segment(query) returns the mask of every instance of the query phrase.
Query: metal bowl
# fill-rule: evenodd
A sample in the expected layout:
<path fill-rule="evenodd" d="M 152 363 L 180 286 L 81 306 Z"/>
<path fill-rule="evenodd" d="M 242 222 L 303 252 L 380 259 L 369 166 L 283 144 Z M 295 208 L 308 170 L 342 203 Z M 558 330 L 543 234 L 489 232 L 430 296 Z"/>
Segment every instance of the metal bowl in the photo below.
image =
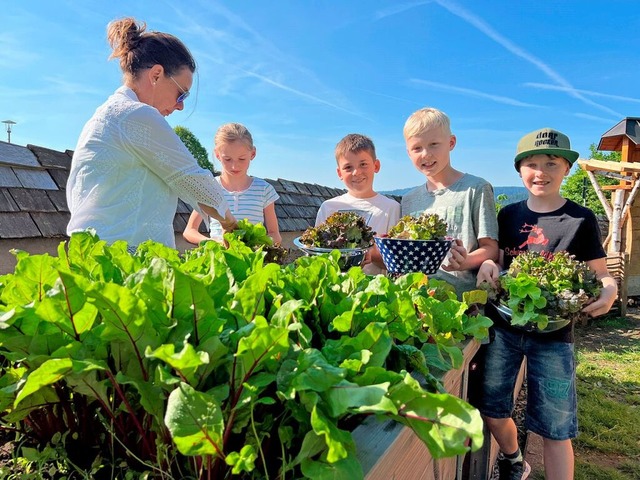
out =
<path fill-rule="evenodd" d="M 547 333 L 555 331 L 565 327 L 571 323 L 571 320 L 559 317 L 549 317 L 549 321 L 547 325 L 544 329 L 539 329 L 536 324 L 514 325 L 511 323 L 512 315 L 512 309 L 500 302 L 496 301 L 491 303 L 500 315 L 502 319 L 509 323 L 514 328 L 530 332 Z"/>
<path fill-rule="evenodd" d="M 453 245 L 454 240 L 415 240 L 384 237 L 374 237 L 374 240 L 381 254 L 383 261 L 388 272 L 394 274 L 401 274 L 415 272 L 422 272 L 428 275 L 435 274 Z"/>
<path fill-rule="evenodd" d="M 570 324 L 572 320 L 560 317 L 550 316 L 548 324 L 545 329 L 539 329 L 536 324 L 516 325 L 511 324 L 513 310 L 507 306 L 503 301 L 490 301 L 494 308 L 495 307 L 501 318 L 514 328 L 530 332 L 546 333 L 556 331 Z M 508 270 L 502 270 L 499 275 L 502 277 L 508 275 Z"/>
<path fill-rule="evenodd" d="M 342 271 L 346 271 L 352 267 L 362 265 L 367 251 L 372 245 L 368 247 L 343 249 L 314 247 L 305 245 L 300 241 L 300 237 L 293 238 L 293 244 L 302 251 L 311 256 L 318 255 L 327 254 L 335 250 L 340 252 L 341 256 L 339 260 L 339 264 Z"/>

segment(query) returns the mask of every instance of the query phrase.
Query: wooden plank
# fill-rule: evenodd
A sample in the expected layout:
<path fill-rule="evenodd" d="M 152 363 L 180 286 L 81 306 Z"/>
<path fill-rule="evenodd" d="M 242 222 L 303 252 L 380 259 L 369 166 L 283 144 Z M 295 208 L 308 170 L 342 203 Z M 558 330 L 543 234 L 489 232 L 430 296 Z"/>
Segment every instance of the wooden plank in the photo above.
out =
<path fill-rule="evenodd" d="M 54 181 L 60 190 L 65 190 L 69 175 L 69 170 L 49 169 L 48 171 L 51 177 Z"/>
<path fill-rule="evenodd" d="M 47 195 L 46 190 L 32 189 L 20 189 L 14 188 L 8 190 L 18 206 L 19 206 L 21 211 L 32 212 L 57 212 L 56 208 Z"/>
<path fill-rule="evenodd" d="M 7 189 L 0 189 L 0 212 L 16 212 L 20 211 L 20 209 Z"/>
<path fill-rule="evenodd" d="M 579 158 L 578 163 L 580 167 L 588 171 L 602 170 L 614 172 L 629 172 L 640 173 L 640 164 L 637 162 L 619 162 L 590 159 L 586 160 Z"/>
<path fill-rule="evenodd" d="M 627 277 L 626 271 L 627 273 L 629 262 L 629 254 L 625 252 L 611 252 L 613 253 L 608 253 L 606 259 L 607 269 L 618 285 L 618 294 L 617 301 L 619 302 L 620 310 L 620 314 L 622 317 L 626 316 L 628 296 Z"/>
<path fill-rule="evenodd" d="M 633 182 L 633 187 L 625 203 L 622 213 L 623 225 L 632 206 L 637 194 L 640 187 L 640 179 L 636 179 L 634 183 Z"/>
<path fill-rule="evenodd" d="M 36 156 L 28 148 L 14 144 L 0 142 L 0 164 L 8 166 L 39 168 L 41 167 L 37 160 Z"/>
<path fill-rule="evenodd" d="M 0 213 L 0 238 L 5 238 L 9 239 L 14 238 L 26 238 L 41 237 L 42 235 L 34 222 L 28 213 L 24 212 L 19 212 L 15 213 Z"/>
<path fill-rule="evenodd" d="M 13 171 L 10 167 L 0 165 L 0 187 L 6 188 L 15 187 L 21 187 L 22 185 Z"/>
<path fill-rule="evenodd" d="M 47 190 L 46 193 L 50 200 L 54 205 L 58 211 L 63 212 L 69 212 L 66 197 L 66 192 L 62 190 Z"/>
<path fill-rule="evenodd" d="M 358 449 L 358 458 L 363 466 L 366 480 L 387 480 L 393 478 L 397 480 L 453 480 L 460 477 L 459 473 L 462 469 L 462 457 L 453 457 L 434 461 L 425 445 L 408 427 L 404 427 L 392 421 L 381 424 L 370 419 L 354 430 L 353 437 Z M 441 381 L 450 394 L 459 395 L 466 391 L 466 380 L 470 361 L 475 355 L 479 348 L 479 342 L 469 338 L 463 348 L 464 363 L 460 369 L 447 371 L 442 377 Z"/>
<path fill-rule="evenodd" d="M 49 174 L 47 170 L 36 170 L 17 168 L 13 168 L 14 172 L 18 178 L 22 186 L 26 188 L 31 188 L 51 190 L 58 190 L 58 187 Z"/>
<path fill-rule="evenodd" d="M 38 228 L 42 236 L 46 238 L 59 238 L 66 237 L 66 228 L 70 219 L 70 214 L 61 212 L 51 213 L 32 212 L 31 216 Z"/>
<path fill-rule="evenodd" d="M 632 185 L 605 185 L 601 187 L 603 188 L 601 189 L 609 191 L 623 190 L 627 190 L 627 191 L 632 189 Z"/>
<path fill-rule="evenodd" d="M 33 152 L 42 166 L 68 170 L 70 169 L 71 157 L 65 153 L 43 147 L 32 145 L 28 145 L 27 148 Z"/>

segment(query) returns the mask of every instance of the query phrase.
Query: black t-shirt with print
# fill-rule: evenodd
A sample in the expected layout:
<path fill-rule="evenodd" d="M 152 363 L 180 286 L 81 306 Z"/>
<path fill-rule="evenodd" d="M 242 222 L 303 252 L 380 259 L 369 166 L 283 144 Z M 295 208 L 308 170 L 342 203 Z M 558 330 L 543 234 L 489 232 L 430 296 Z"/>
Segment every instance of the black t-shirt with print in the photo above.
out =
<path fill-rule="evenodd" d="M 504 269 L 508 268 L 515 256 L 527 251 L 552 254 L 561 251 L 566 251 L 580 261 L 587 261 L 607 257 L 602 245 L 600 230 L 595 216 L 592 211 L 569 200 L 556 211 L 544 213 L 535 212 L 529 209 L 526 200 L 504 206 L 498 214 L 499 234 L 499 248 L 504 251 Z M 540 334 L 548 338 L 569 342 L 573 342 L 573 329 L 571 325 L 555 332 Z M 507 323 L 491 316 L 497 324 L 511 328 Z"/>

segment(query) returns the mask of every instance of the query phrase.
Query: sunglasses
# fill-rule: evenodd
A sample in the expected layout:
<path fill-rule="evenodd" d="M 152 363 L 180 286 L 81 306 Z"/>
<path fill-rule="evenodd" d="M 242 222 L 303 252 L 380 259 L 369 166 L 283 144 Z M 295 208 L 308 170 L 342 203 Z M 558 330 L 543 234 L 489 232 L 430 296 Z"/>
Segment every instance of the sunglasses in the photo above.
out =
<path fill-rule="evenodd" d="M 183 103 L 185 99 L 189 97 L 190 93 L 188 90 L 184 90 L 180 85 L 173 77 L 174 76 L 169 76 L 169 77 L 175 84 L 179 89 L 182 93 L 177 97 L 176 102 L 177 103 Z"/>

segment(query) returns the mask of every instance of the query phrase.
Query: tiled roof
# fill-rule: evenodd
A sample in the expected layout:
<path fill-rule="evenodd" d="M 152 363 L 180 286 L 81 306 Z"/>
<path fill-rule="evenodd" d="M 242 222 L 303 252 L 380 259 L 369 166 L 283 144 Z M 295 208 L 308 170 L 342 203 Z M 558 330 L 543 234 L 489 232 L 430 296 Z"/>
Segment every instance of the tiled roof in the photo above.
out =
<path fill-rule="evenodd" d="M 42 237 L 65 237 L 67 224 L 70 216 L 66 201 L 65 190 L 73 151 L 61 152 L 33 145 L 21 146 L 0 141 L 0 239 L 5 238 L 19 239 Z M 316 212 L 323 201 L 344 193 L 344 189 L 331 188 L 315 184 L 303 183 L 281 179 L 265 179 L 272 185 L 280 196 L 275 206 L 281 232 L 292 232 L 301 231 L 315 224 Z M 185 227 L 192 209 L 180 199 L 174 219 L 174 228 L 176 233 L 181 233 Z"/>

